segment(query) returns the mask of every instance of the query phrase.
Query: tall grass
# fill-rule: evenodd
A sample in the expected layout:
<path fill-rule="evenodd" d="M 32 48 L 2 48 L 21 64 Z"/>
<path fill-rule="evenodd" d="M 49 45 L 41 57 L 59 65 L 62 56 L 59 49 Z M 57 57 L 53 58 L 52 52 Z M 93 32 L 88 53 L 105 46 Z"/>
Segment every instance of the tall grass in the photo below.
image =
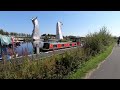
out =
<path fill-rule="evenodd" d="M 6 78 L 13 79 L 62 79 L 66 77 L 68 75 L 74 72 L 76 72 L 76 70 L 82 66 L 83 66 L 86 61 L 90 60 L 90 58 L 98 54 L 99 53 L 101 53 L 106 50 L 109 45 L 114 42 L 114 41 L 110 33 L 108 32 L 106 27 L 104 27 L 98 32 L 96 32 L 92 34 L 88 34 L 85 39 L 85 43 L 83 48 L 78 47 L 78 48 L 67 51 L 64 54 L 60 55 L 53 55 L 52 57 L 46 58 L 43 60 L 29 60 L 27 56 L 27 52 L 26 50 L 22 53 L 26 55 L 25 56 L 22 64 L 19 64 L 16 62 L 13 63 L 13 60 L 6 62 L 6 64 L 4 64 L 0 63 L 0 79 L 8 79 Z"/>

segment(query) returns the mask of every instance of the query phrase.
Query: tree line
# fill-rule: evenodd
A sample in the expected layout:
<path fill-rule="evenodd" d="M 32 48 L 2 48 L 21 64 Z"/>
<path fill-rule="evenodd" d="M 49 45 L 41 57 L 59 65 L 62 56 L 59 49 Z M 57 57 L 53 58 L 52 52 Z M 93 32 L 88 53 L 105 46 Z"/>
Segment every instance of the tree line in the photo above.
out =
<path fill-rule="evenodd" d="M 5 31 L 2 29 L 0 29 L 0 34 L 3 35 L 7 35 L 19 37 L 31 37 L 31 34 L 19 33 L 13 32 L 9 32 Z"/>
<path fill-rule="evenodd" d="M 19 33 L 13 32 L 9 32 L 5 31 L 2 29 L 0 29 L 0 33 L 1 35 L 5 35 L 9 36 L 10 34 L 10 36 L 21 37 L 31 37 L 31 34 Z M 56 35 L 52 34 L 42 34 L 41 36 L 45 37 L 43 38 L 56 37 Z M 62 36 L 67 39 L 68 38 L 69 39 L 76 38 L 76 36 L 75 36 L 69 35 L 71 36 Z"/>

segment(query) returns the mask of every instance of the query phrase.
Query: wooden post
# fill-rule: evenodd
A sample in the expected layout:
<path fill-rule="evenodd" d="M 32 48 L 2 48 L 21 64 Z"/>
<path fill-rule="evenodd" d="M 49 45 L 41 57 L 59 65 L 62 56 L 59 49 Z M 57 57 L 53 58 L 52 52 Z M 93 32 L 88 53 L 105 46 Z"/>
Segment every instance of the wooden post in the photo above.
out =
<path fill-rule="evenodd" d="M 14 38 L 12 36 L 12 53 L 13 55 L 12 54 L 11 57 L 12 59 L 12 56 L 16 57 L 15 56 L 14 47 Z"/>

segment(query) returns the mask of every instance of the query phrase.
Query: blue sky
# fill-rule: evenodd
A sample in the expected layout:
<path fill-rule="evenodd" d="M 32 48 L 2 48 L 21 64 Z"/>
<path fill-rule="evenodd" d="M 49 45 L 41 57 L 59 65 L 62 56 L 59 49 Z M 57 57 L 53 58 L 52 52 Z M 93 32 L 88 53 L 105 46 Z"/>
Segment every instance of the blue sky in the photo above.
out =
<path fill-rule="evenodd" d="M 109 30 L 111 34 L 115 36 L 119 36 L 120 34 L 120 11 L 0 11 L 0 28 L 9 32 L 15 32 L 26 33 L 31 34 L 33 29 L 33 25 L 30 19 L 37 16 L 39 21 L 40 30 L 40 34 L 44 34 L 44 33 L 48 34 L 48 33 L 52 34 L 56 34 L 56 25 L 57 21 L 59 21 L 63 22 L 63 24 L 62 31 L 63 35 L 69 35 L 84 36 L 91 32 L 99 31 L 99 30 L 102 26 L 106 26 Z"/>

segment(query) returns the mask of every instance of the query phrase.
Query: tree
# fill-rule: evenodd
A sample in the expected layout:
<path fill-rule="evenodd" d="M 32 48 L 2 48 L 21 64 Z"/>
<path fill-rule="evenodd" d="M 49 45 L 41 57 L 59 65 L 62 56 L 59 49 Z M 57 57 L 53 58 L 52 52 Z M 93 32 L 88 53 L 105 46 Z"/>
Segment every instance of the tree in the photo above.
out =
<path fill-rule="evenodd" d="M 24 35 L 24 33 L 22 33 L 22 38 Z"/>
<path fill-rule="evenodd" d="M 18 37 L 18 33 L 16 33 L 17 38 Z"/>
<path fill-rule="evenodd" d="M 30 37 L 33 35 L 29 34 L 29 38 Z"/>
<path fill-rule="evenodd" d="M 6 35 L 9 35 L 8 31 L 7 33 L 6 31 Z"/>
<path fill-rule="evenodd" d="M 42 36 L 46 36 L 46 34 L 42 34 L 44 35 L 40 35 Z"/>
<path fill-rule="evenodd" d="M 48 41 L 49 37 L 46 35 L 44 39 L 44 41 Z"/>
<path fill-rule="evenodd" d="M 21 34 L 21 33 L 18 34 L 20 38 Z"/>
<path fill-rule="evenodd" d="M 10 32 L 10 35 L 13 35 L 13 32 Z"/>
<path fill-rule="evenodd" d="M 3 29 L 0 29 L 0 34 L 2 34 L 3 36 L 4 32 Z"/>
<path fill-rule="evenodd" d="M 14 33 L 14 36 L 17 36 L 17 33 Z"/>
<path fill-rule="evenodd" d="M 20 37 L 22 37 L 22 33 L 20 33 Z"/>

